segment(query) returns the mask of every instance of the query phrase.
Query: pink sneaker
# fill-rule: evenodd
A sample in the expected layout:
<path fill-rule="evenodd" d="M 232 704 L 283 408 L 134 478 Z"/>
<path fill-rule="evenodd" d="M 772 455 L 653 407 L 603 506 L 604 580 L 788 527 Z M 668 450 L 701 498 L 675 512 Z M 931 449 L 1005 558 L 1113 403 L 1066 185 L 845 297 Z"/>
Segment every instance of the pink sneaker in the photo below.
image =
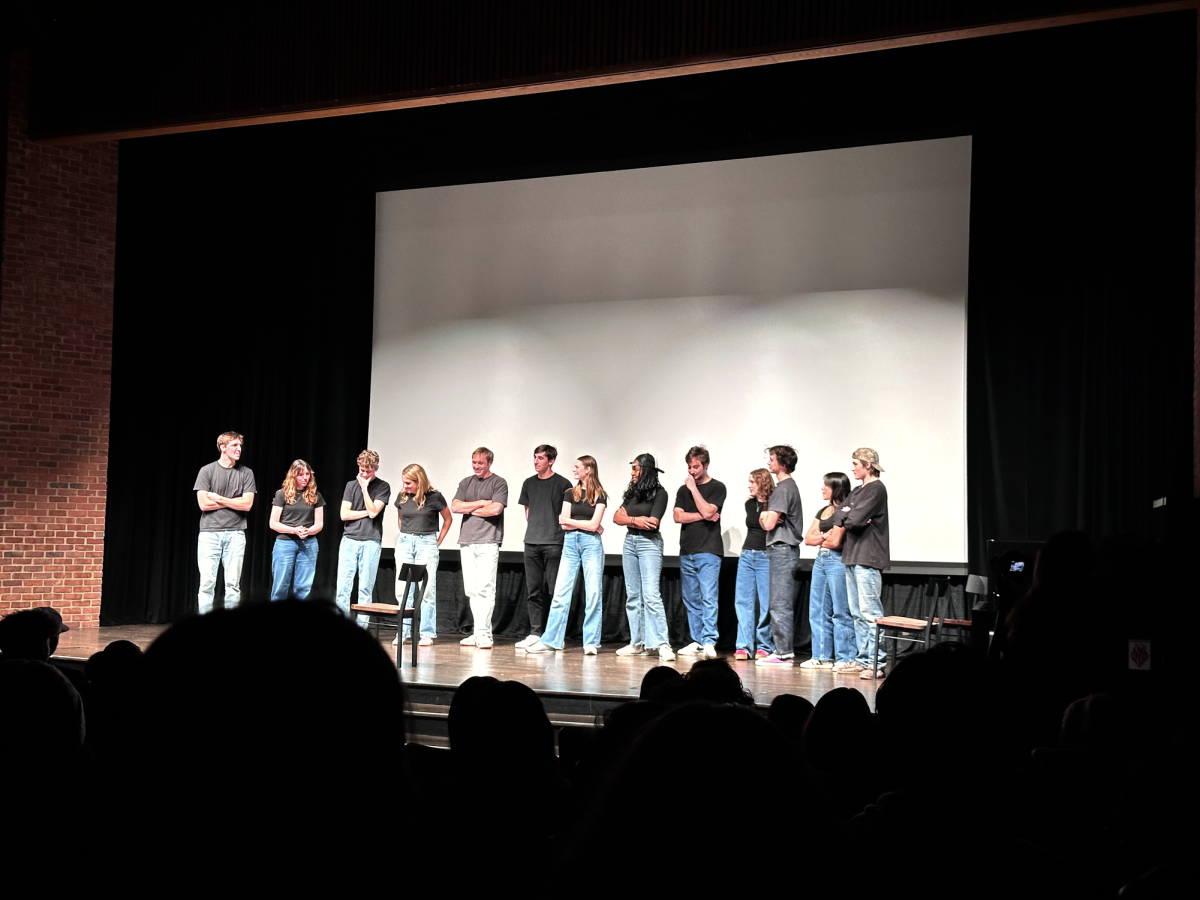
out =
<path fill-rule="evenodd" d="M 744 661 L 749 659 L 750 655 L 748 649 L 744 648 L 737 648 L 734 655 L 734 659 Z"/>
<path fill-rule="evenodd" d="M 772 655 L 762 648 L 758 648 L 755 653 L 755 659 L 757 660 L 766 658 Z"/>

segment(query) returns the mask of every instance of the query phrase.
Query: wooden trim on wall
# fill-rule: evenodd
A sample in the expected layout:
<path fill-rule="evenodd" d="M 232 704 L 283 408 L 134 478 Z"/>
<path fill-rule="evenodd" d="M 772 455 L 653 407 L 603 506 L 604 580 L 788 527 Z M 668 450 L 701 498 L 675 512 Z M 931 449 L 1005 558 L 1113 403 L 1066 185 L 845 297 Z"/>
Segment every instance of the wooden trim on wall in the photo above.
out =
<path fill-rule="evenodd" d="M 1056 16 L 847 44 L 737 58 L 711 60 L 647 69 L 603 73 L 568 79 L 365 103 L 332 106 L 282 112 L 44 138 L 39 143 L 63 145 L 94 141 L 176 134 L 245 126 L 307 120 L 566 90 L 730 70 L 810 59 L 818 59 L 976 38 L 1032 31 L 1200 8 L 1200 0 L 1167 0 L 1159 3 Z"/>

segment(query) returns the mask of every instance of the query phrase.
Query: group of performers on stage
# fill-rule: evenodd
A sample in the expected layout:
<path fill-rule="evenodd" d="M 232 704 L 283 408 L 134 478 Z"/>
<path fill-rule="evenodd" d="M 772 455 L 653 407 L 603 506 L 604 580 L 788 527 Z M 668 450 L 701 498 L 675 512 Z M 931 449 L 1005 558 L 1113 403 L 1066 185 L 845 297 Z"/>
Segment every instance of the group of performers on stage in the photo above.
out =
<path fill-rule="evenodd" d="M 735 603 L 738 625 L 735 658 L 766 666 L 793 664 L 793 580 L 801 543 L 817 548 L 810 589 L 811 657 L 800 666 L 870 679 L 885 674 L 887 657 L 880 646 L 878 676 L 872 671 L 876 618 L 881 615 L 882 570 L 890 565 L 887 499 L 877 452 L 863 447 L 852 453 L 851 476 L 861 484 L 851 491 L 849 477 L 840 471 L 825 474 L 821 491 L 825 504 L 804 531 L 799 489 L 792 477 L 798 455 L 789 444 L 768 447 L 769 465 L 749 472 L 745 517 L 748 532 L 738 562 Z M 525 511 L 524 557 L 530 634 L 515 646 L 526 653 L 561 652 L 574 585 L 581 571 L 585 587 L 584 655 L 598 654 L 601 638 L 604 514 L 611 504 L 593 456 L 580 456 L 573 465 L 574 483 L 553 471 L 558 451 L 546 443 L 533 449 L 534 474 L 524 481 L 518 501 Z M 423 563 L 430 573 L 420 612 L 418 645 L 429 646 L 436 636 L 436 572 L 440 549 L 455 514 L 462 516 L 458 539 L 464 587 L 474 619 L 475 633 L 459 641 L 463 646 L 489 650 L 499 552 L 509 498 L 507 481 L 492 471 L 493 452 L 482 446 L 471 454 L 473 474 L 461 480 L 450 503 L 431 485 L 423 467 L 412 463 L 402 470 L 401 490 L 394 503 L 400 530 L 395 563 Z M 631 476 L 611 518 L 614 525 L 627 528 L 622 555 L 630 641 L 615 654 L 673 660 L 660 586 L 664 549 L 660 527 L 669 500 L 653 455 L 639 454 L 631 463 Z M 706 658 L 716 657 L 718 580 L 724 550 L 719 522 L 727 494 L 725 485 L 708 474 L 710 455 L 704 446 L 694 446 L 686 453 L 687 477 L 677 492 L 671 515 L 681 525 L 679 554 L 683 597 L 692 641 L 677 653 Z M 218 568 L 224 566 L 226 607 L 238 605 L 247 518 L 256 490 L 253 473 L 240 463 L 244 438 L 233 431 L 218 436 L 219 459 L 201 468 L 194 488 L 201 514 L 197 556 L 200 573 L 199 610 L 211 611 Z M 278 533 L 272 555 L 272 600 L 308 597 L 313 581 L 325 503 L 308 462 L 295 460 L 273 500 L 269 528 Z M 358 475 L 346 484 L 339 509 L 344 528 L 338 556 L 335 603 L 348 616 L 356 575 L 359 603 L 371 602 L 382 544 L 384 512 L 391 497 L 391 486 L 378 477 L 379 453 L 366 449 L 357 457 Z M 404 622 L 403 641 L 412 640 L 409 621 Z M 405 601 L 413 605 L 415 586 Z"/>

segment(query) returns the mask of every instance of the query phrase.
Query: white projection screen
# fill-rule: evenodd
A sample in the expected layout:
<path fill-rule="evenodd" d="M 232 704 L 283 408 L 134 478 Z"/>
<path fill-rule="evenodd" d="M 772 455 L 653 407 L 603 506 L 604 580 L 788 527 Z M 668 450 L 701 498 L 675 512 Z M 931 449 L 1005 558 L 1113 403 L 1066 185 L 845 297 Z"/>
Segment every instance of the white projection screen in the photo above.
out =
<path fill-rule="evenodd" d="M 636 453 L 654 453 L 671 499 L 687 474 L 683 455 L 694 443 L 708 446 L 712 474 L 729 488 L 721 524 L 727 555 L 737 555 L 744 539 L 748 472 L 765 464 L 765 446 L 787 442 L 798 450 L 797 478 L 807 519 L 819 506 L 823 473 L 849 470 L 852 450 L 866 445 L 879 451 L 890 502 L 892 559 L 898 562 L 965 563 L 965 338 L 971 138 L 953 138 L 671 166 L 378 193 L 369 445 L 382 455 L 381 476 L 398 492 L 402 467 L 417 461 L 450 500 L 478 445 L 495 451 L 494 469 L 511 487 L 502 550 L 521 550 L 526 521 L 517 500 L 536 445 L 548 443 L 559 449 L 557 471 L 569 478 L 575 457 L 591 454 L 614 501 L 606 514 L 605 552 L 620 553 L 625 529 L 610 525 Z M 668 514 L 663 526 L 667 556 L 678 555 L 678 529 Z M 388 509 L 384 542 L 390 548 L 398 535 L 395 509 Z M 444 547 L 455 547 L 457 515 Z"/>

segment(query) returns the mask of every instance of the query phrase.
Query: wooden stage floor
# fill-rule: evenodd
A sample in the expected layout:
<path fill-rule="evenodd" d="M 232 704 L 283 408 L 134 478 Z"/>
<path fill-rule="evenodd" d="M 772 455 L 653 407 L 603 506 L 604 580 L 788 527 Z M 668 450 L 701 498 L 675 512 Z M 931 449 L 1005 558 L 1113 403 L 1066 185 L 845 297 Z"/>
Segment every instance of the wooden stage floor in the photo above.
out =
<path fill-rule="evenodd" d="M 499 639 L 491 651 L 460 647 L 456 635 L 438 639 L 432 647 L 418 648 L 418 664 L 415 671 L 410 667 L 410 647 L 404 646 L 401 674 L 406 684 L 452 689 L 473 675 L 490 675 L 500 679 L 521 681 L 539 693 L 586 695 L 614 700 L 635 699 L 646 670 L 664 664 L 686 673 L 696 658 L 679 656 L 674 662 L 662 663 L 655 657 L 616 657 L 616 646 L 603 646 L 599 655 L 584 657 L 581 645 L 568 644 L 565 652 L 531 655 L 515 649 L 515 639 Z M 757 667 L 750 661 L 734 661 L 731 653 L 724 654 L 758 704 L 767 705 L 776 696 L 785 692 L 805 697 L 814 703 L 825 693 L 837 687 L 853 687 L 862 692 L 873 710 L 877 683 L 851 676 L 835 676 L 829 670 L 809 671 L 797 667 Z M 114 640 L 127 639 L 146 649 L 167 626 L 142 625 L 113 627 L 77 628 L 62 635 L 55 658 L 79 664 Z M 382 630 L 382 646 L 394 660 L 395 650 L 391 643 L 395 630 Z"/>

